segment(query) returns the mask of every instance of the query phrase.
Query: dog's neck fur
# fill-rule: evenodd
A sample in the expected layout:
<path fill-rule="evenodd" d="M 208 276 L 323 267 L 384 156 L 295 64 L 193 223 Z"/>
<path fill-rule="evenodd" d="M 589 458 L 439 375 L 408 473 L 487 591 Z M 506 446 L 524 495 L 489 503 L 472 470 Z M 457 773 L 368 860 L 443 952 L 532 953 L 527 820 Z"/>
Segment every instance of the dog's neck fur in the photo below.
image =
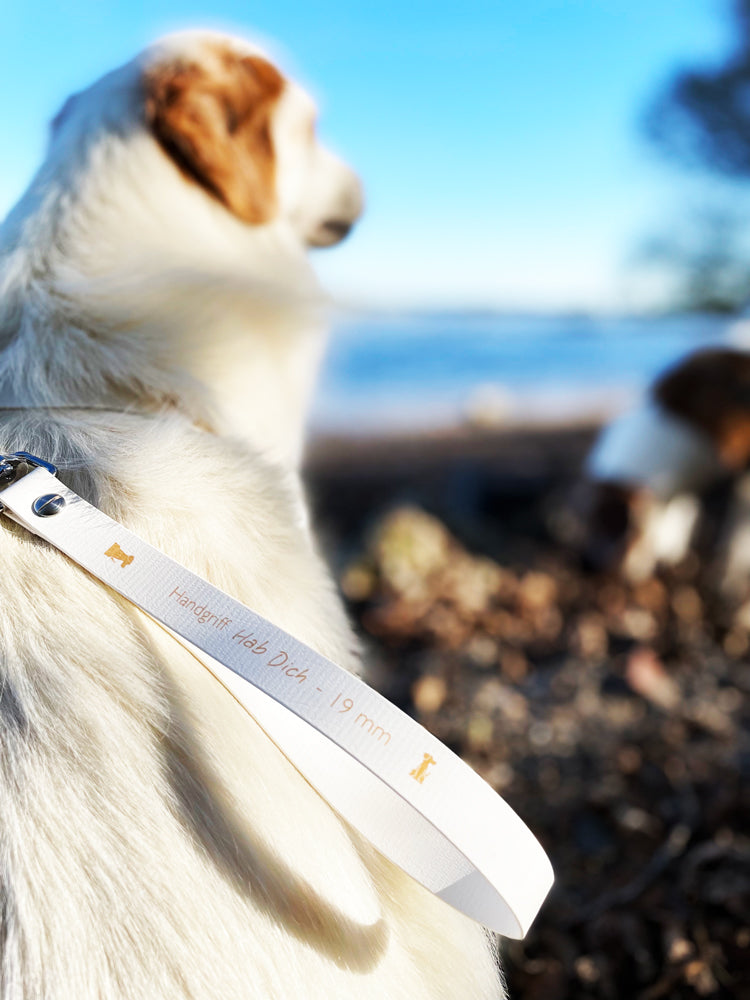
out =
<path fill-rule="evenodd" d="M 102 406 L 116 408 L 174 406 L 213 432 L 238 436 L 290 466 L 299 461 L 305 415 L 323 345 L 324 310 L 318 286 L 298 238 L 282 221 L 260 226 L 246 226 L 195 185 L 182 178 L 146 130 L 140 110 L 140 66 L 136 61 L 105 77 L 63 110 L 46 160 L 24 196 L 0 228 L 0 406 Z"/>

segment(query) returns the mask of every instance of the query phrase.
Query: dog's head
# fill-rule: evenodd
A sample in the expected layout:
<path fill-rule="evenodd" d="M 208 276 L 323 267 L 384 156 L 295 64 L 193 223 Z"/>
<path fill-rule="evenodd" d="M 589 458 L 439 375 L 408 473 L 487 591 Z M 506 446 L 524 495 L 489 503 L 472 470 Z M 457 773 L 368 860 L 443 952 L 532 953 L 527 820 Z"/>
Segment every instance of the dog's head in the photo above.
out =
<path fill-rule="evenodd" d="M 307 248 L 330 246 L 342 240 L 362 211 L 362 193 L 356 174 L 318 141 L 313 100 L 257 49 L 244 41 L 206 31 L 171 35 L 69 99 L 53 122 L 46 159 L 25 194 L 0 229 L 0 347 L 14 345 L 0 366 L 0 402 L 153 406 L 176 405 L 206 427 L 251 437 L 276 454 L 298 457 L 304 420 L 322 346 L 323 311 L 318 286 L 307 258 Z"/>
<path fill-rule="evenodd" d="M 81 137 L 88 140 L 102 123 L 121 132 L 142 124 L 183 184 L 191 186 L 198 195 L 212 199 L 246 226 L 259 227 L 277 223 L 288 226 L 305 246 L 323 247 L 335 244 L 345 237 L 362 211 L 361 184 L 352 170 L 321 144 L 316 134 L 316 108 L 311 98 L 256 48 L 239 39 L 206 32 L 186 32 L 169 36 L 145 51 L 137 60 L 69 99 L 52 124 L 52 148 L 69 145 Z"/>

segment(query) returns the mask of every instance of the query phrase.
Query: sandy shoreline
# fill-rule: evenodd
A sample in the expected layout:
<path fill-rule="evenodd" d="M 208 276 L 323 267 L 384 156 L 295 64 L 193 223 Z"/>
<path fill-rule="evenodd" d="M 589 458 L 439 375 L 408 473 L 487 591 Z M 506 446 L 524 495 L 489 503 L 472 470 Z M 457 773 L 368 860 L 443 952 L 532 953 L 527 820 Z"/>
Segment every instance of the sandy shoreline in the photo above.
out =
<path fill-rule="evenodd" d="M 563 445 L 571 449 L 575 457 L 588 447 L 603 422 L 587 418 L 551 423 L 521 422 L 489 428 L 479 428 L 468 425 L 450 426 L 421 431 L 396 430 L 380 434 L 374 433 L 352 434 L 321 432 L 312 435 L 307 448 L 307 465 L 318 469 L 328 467 L 343 459 L 363 466 L 374 461 L 385 465 L 412 460 L 432 462 L 460 457 L 503 462 L 522 452 L 549 455 L 554 462 L 554 453 Z"/>

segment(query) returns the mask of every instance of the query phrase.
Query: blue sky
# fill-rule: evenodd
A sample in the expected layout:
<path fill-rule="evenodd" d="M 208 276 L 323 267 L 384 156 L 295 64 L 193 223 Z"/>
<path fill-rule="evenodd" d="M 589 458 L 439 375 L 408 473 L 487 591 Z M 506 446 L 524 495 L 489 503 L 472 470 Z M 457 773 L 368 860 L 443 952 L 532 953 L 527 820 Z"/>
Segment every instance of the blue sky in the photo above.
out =
<path fill-rule="evenodd" d="M 229 0 L 29 1 L 3 0 L 0 61 L 0 214 L 4 214 L 24 187 L 42 152 L 46 125 L 66 94 L 127 59 L 156 36 L 177 28 L 205 25 L 274 40 L 287 65 L 307 83 L 322 103 L 321 132 L 363 174 L 369 207 L 358 231 L 338 249 L 317 254 L 321 276 L 335 295 L 343 300 L 376 304 L 559 309 L 596 309 L 638 305 L 645 293 L 632 288 L 623 267 L 641 238 L 678 206 L 682 185 L 641 140 L 636 126 L 644 104 L 676 65 L 716 60 L 729 43 L 728 0 L 349 0 L 278 0 L 260 5 Z"/>

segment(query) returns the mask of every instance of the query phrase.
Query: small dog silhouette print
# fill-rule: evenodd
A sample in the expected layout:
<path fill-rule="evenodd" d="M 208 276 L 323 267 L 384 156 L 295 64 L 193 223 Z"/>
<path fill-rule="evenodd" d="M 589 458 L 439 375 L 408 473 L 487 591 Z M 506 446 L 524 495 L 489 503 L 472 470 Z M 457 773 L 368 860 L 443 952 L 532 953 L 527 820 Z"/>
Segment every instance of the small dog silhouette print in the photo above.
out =
<path fill-rule="evenodd" d="M 135 557 L 124 552 L 117 543 L 114 543 L 104 554 L 114 560 L 121 562 L 123 568 L 129 565 L 133 562 Z"/>
<path fill-rule="evenodd" d="M 435 760 L 429 753 L 425 753 L 422 763 L 409 772 L 411 776 L 420 783 L 423 783 L 428 775 L 428 768 L 432 765 L 436 764 Z"/>

